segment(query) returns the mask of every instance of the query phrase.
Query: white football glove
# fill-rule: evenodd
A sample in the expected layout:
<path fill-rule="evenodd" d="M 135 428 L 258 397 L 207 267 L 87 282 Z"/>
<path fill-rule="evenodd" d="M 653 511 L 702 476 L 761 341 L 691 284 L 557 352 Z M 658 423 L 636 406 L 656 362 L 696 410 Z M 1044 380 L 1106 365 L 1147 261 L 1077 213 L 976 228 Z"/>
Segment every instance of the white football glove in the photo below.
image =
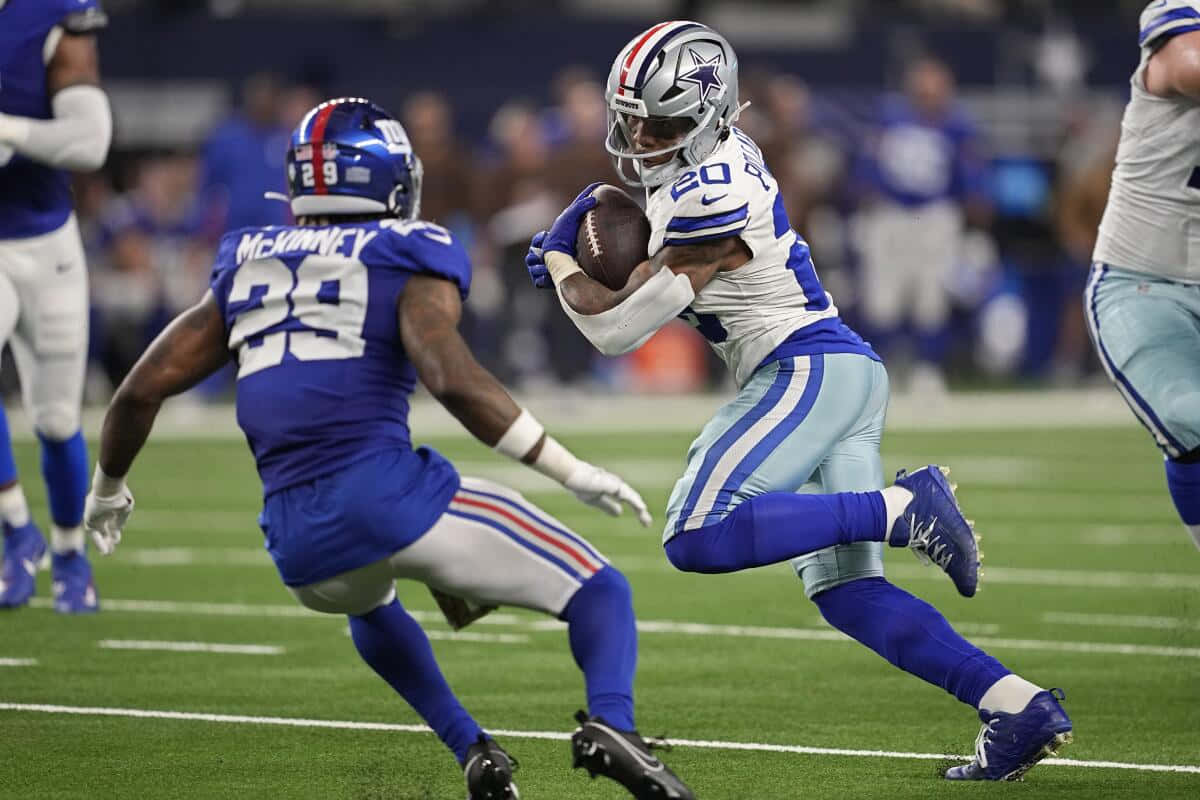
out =
<path fill-rule="evenodd" d="M 83 529 L 90 534 L 98 550 L 104 555 L 110 555 L 121 540 L 122 529 L 126 524 L 134 508 L 134 499 L 128 488 L 124 488 L 119 494 L 112 496 L 97 496 L 94 491 L 89 493 L 85 502 Z"/>
<path fill-rule="evenodd" d="M 635 511 L 641 524 L 648 527 L 652 523 L 652 518 L 643 499 L 635 490 L 616 475 L 592 464 L 581 462 L 562 484 L 581 501 L 614 516 L 622 514 L 622 502 Z"/>

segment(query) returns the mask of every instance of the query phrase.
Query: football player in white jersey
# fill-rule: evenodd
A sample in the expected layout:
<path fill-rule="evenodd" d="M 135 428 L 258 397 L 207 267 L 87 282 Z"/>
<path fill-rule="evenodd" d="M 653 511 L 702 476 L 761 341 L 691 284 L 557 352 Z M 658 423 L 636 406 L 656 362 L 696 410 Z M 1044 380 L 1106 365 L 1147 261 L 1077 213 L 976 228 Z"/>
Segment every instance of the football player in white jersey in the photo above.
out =
<path fill-rule="evenodd" d="M 535 237 L 527 262 L 536 286 L 555 287 L 565 312 L 601 352 L 610 355 L 631 351 L 677 315 L 695 325 L 729 366 L 740 390 L 709 423 L 689 449 L 687 469 L 669 499 L 664 545 L 669 560 L 680 570 L 718 574 L 789 560 L 828 622 L 903 668 L 978 708 L 984 727 L 973 763 L 947 771 L 951 779 L 1012 779 L 1071 738 L 1071 723 L 1054 694 L 1019 677 L 959 635 L 934 608 L 883 579 L 882 544 L 907 547 L 946 570 L 963 596 L 975 594 L 979 555 L 971 526 L 963 517 L 941 469 L 931 466 L 898 477 L 895 485 L 884 489 L 879 447 L 888 397 L 888 375 L 872 348 L 845 325 L 815 273 L 806 243 L 792 230 L 774 179 L 754 142 L 734 126 L 738 113 L 737 59 L 723 36 L 698 22 L 675 21 L 658 24 L 631 40 L 614 62 L 606 90 L 610 121 L 607 147 L 626 183 L 645 187 L 652 233 L 647 256 L 620 291 L 611 291 L 582 272 L 574 257 L 580 220 L 595 203 L 590 186 L 559 216 L 550 230 Z M 826 494 L 799 493 L 811 481 Z"/>
<path fill-rule="evenodd" d="M 1125 111 L 1111 188 L 1093 256 L 1094 265 L 1085 294 L 1085 312 L 1093 342 L 1110 378 L 1164 453 L 1168 488 L 1177 510 L 1195 542 L 1200 548 L 1200 0 L 1155 0 L 1144 9 L 1140 19 L 1140 62 L 1131 79 L 1131 98 Z"/>

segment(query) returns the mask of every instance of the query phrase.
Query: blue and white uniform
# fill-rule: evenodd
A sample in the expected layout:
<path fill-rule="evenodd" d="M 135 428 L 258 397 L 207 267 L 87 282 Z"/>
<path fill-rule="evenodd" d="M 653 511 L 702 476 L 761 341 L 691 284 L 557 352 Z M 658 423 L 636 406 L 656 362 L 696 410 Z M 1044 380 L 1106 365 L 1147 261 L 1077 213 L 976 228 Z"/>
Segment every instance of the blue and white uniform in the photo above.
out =
<path fill-rule="evenodd" d="M 842 322 L 830 295 L 822 288 L 806 243 L 791 227 L 775 179 L 767 169 L 757 144 L 737 128 L 702 164 L 648 195 L 647 213 L 652 229 L 649 256 L 665 246 L 682 246 L 738 235 L 751 251 L 751 260 L 734 271 L 718 272 L 681 316 L 698 329 L 730 368 L 739 387 L 738 396 L 719 411 L 690 446 L 686 471 L 675 486 L 668 503 L 664 542 L 719 521 L 747 498 L 773 491 L 799 491 L 808 483 L 828 492 L 875 490 L 884 486 L 879 448 L 888 396 L 887 372 L 870 346 Z M 862 543 L 819 551 L 794 563 L 810 595 L 855 578 L 882 574 L 881 544 Z"/>
<path fill-rule="evenodd" d="M 940 329 L 950 314 L 945 287 L 960 255 L 963 226 L 962 205 L 967 196 L 980 190 L 982 171 L 973 151 L 974 127 L 962 113 L 954 109 L 938 122 L 927 121 L 903 97 L 886 98 L 879 115 L 877 135 L 859 166 L 859 177 L 876 202 L 857 219 L 857 236 L 862 256 L 861 292 L 864 316 L 871 325 L 882 331 L 892 331 L 910 319 L 921 332 Z"/>
<path fill-rule="evenodd" d="M 480 604 L 525 606 L 558 615 L 579 586 L 608 562 L 587 543 L 511 490 L 486 482 L 460 478 L 452 465 L 433 449 L 413 447 L 406 417 L 417 377 L 401 346 L 396 303 L 412 275 L 432 275 L 454 283 L 465 298 L 470 282 L 470 264 L 463 248 L 445 229 L 427 222 L 391 221 L 321 226 L 248 228 L 223 237 L 210 282 L 226 323 L 229 348 L 238 363 L 237 416 L 255 458 L 265 494 L 260 523 L 281 578 L 311 607 L 345 613 L 364 613 L 390 600 L 395 577 L 409 577 Z"/>
<path fill-rule="evenodd" d="M 20 375 L 26 408 L 43 443 L 43 460 L 53 521 L 62 531 L 75 529 L 81 520 L 87 477 L 86 448 L 79 431 L 88 334 L 88 286 L 84 253 L 74 215 L 69 173 L 14 152 L 13 148 L 0 144 L 0 341 L 10 342 Z M 43 121 L 54 117 L 47 81 L 47 69 L 64 35 L 87 35 L 103 27 L 106 20 L 96 0 L 8 0 L 0 5 L 0 114 Z M 0 481 L 16 480 L 16 472 L 5 465 Z"/>
<path fill-rule="evenodd" d="M 1159 97 L 1145 90 L 1144 73 L 1151 55 L 1173 37 L 1200 30 L 1200 3 L 1196 0 L 1159 0 L 1148 5 L 1141 15 L 1138 42 L 1142 56 L 1131 80 L 1131 97 L 1125 111 L 1111 188 L 1093 256 L 1094 265 L 1085 294 L 1085 312 L 1092 337 L 1105 369 L 1134 412 L 1169 457 L 1176 458 L 1200 448 L 1200 134 L 1200 103 L 1186 96 Z"/>

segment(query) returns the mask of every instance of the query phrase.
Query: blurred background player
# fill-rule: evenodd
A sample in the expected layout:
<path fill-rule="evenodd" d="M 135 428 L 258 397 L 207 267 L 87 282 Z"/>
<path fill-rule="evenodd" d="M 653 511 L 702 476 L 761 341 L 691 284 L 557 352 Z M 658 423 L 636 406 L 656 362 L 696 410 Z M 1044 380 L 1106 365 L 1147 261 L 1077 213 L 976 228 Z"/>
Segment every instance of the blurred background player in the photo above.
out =
<path fill-rule="evenodd" d="M 945 390 L 941 366 L 947 354 L 952 278 L 963 257 L 964 214 L 982 217 L 983 171 L 973 124 L 955 100 L 954 77 L 943 63 L 928 56 L 917 60 L 906 70 L 903 94 L 884 98 L 871 143 L 862 155 L 858 169 L 864 207 L 856 221 L 861 260 L 859 290 L 861 314 L 869 339 L 887 355 L 907 334 L 913 345 L 913 390 Z"/>
<path fill-rule="evenodd" d="M 1200 3 L 1195 0 L 1157 0 L 1146 7 L 1140 18 L 1140 62 L 1131 79 L 1131 98 L 1123 116 L 1121 137 L 1107 206 L 1100 226 L 1084 303 L 1089 329 L 1104 368 L 1139 420 L 1146 426 L 1165 455 L 1167 483 L 1173 502 L 1196 544 L 1200 548 L 1200 154 Z"/>
<path fill-rule="evenodd" d="M 89 303 L 86 265 L 73 205 L 69 171 L 97 170 L 105 163 L 113 126 L 108 101 L 101 87 L 95 34 L 107 21 L 96 0 L 10 0 L 0 4 L 0 339 L 10 343 L 20 376 L 25 405 L 39 439 L 52 523 L 50 543 L 55 609 L 68 614 L 97 611 L 98 603 L 80 525 L 87 486 L 87 452 L 79 425 L 87 351 Z M 4 518 L 5 550 L 0 582 L 0 608 L 26 605 L 35 590 L 35 572 L 47 549 L 44 539 L 31 519 L 13 459 L 7 421 L 0 413 L 0 515 Z"/>
<path fill-rule="evenodd" d="M 558 217 L 550 230 L 535 237 L 528 262 L 535 286 L 555 286 L 566 315 L 606 355 L 629 352 L 677 315 L 689 321 L 708 339 L 733 374 L 739 393 L 712 418 L 689 448 L 686 470 L 671 492 L 663 538 L 667 558 L 681 571 L 728 573 L 790 560 L 807 593 L 829 623 L 901 668 L 976 708 L 983 723 L 974 762 L 945 772 L 951 780 L 1014 780 L 1071 739 L 1071 723 L 1054 693 L 1028 682 L 958 634 L 935 608 L 884 579 L 882 546 L 909 547 L 947 572 L 964 597 L 976 593 L 978 557 L 970 524 L 964 519 L 942 471 L 932 466 L 897 476 L 896 484 L 884 489 L 880 445 L 889 394 L 887 371 L 871 347 L 843 323 L 817 276 L 807 245 L 791 227 L 783 200 L 756 144 L 734 124 L 740 112 L 737 57 L 726 39 L 707 26 L 687 21 L 661 22 L 629 42 L 613 63 L 607 90 L 610 128 L 606 146 L 626 184 L 645 187 L 651 232 L 649 254 L 619 291 L 611 291 L 585 274 L 574 258 L 581 219 L 596 203 L 588 188 Z M 824 494 L 800 492 L 812 480 Z"/>
<path fill-rule="evenodd" d="M 497 484 L 463 477 L 436 451 L 412 446 L 406 417 L 417 378 L 480 441 L 560 482 L 584 502 L 617 516 L 626 503 L 646 526 L 651 519 L 640 496 L 617 476 L 576 458 L 545 431 L 474 358 L 456 330 L 472 272 L 465 250 L 445 228 L 419 220 L 422 168 L 400 123 L 370 101 L 344 97 L 312 108 L 294 133 L 286 155 L 292 209 L 298 225 L 244 228 L 222 238 L 209 291 L 159 336 L 118 389 L 105 419 L 86 523 L 102 552 L 112 552 L 134 504 L 124 480 L 165 398 L 186 390 L 235 357 L 238 366 L 237 417 L 256 459 L 265 494 L 260 523 L 280 577 L 302 604 L 317 611 L 349 615 L 352 638 L 362 658 L 426 720 L 463 766 L 471 800 L 509 800 L 518 796 L 511 779 L 514 763 L 463 708 L 442 676 L 425 633 L 396 598 L 395 579 L 419 580 L 439 592 L 449 621 L 457 627 L 501 603 L 539 610 L 567 622 L 571 650 L 585 677 L 590 715 L 580 711 L 572 743 L 576 767 L 617 780 L 639 798 L 689 799 L 692 793 L 651 752 L 634 728 L 633 689 L 638 641 L 627 579 L 585 541 L 515 492 Z"/>

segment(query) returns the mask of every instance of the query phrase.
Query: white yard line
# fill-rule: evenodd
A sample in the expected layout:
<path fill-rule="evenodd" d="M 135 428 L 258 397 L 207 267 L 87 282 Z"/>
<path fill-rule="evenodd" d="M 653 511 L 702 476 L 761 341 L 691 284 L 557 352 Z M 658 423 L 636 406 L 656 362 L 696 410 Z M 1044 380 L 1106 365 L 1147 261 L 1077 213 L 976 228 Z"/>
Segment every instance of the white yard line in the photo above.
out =
<path fill-rule="evenodd" d="M 383 731 L 389 732 L 426 734 L 431 732 L 425 726 L 387 723 L 237 715 L 157 710 L 0 702 L 0 711 L 206 722 L 226 724 L 269 725 L 288 727 Z M 670 742 L 675 746 L 707 749 L 850 757 L 928 760 L 968 760 L 966 755 L 836 748 L 748 742 L 676 739 L 671 737 Z M 1199 765 L 1157 764 L 1051 758 L 1040 762 L 1045 765 L 1067 766 L 1081 768 L 1105 768 L 1144 771 L 1200 774 Z M 569 739 L 570 734 L 554 731 L 531 731 L 488 729 L 495 735 L 508 738 L 564 741 Z"/>
<path fill-rule="evenodd" d="M 116 640 L 112 639 L 98 641 L 97 646 L 104 649 L 182 652 L 197 652 L 250 655 L 281 655 L 285 653 L 284 648 L 271 645 L 211 643 L 187 641 Z"/>
<path fill-rule="evenodd" d="M 452 631 L 426 630 L 426 635 L 432 640 L 454 641 L 478 643 L 511 644 L 525 644 L 531 641 L 529 636 L 521 634 L 497 634 L 479 633 L 468 631 Z"/>
<path fill-rule="evenodd" d="M 37 659 L 27 658 L 0 658 L 0 667 L 17 667 L 36 666 L 38 663 Z"/>
<path fill-rule="evenodd" d="M 979 646 L 1049 652 L 1073 652 L 1093 654 L 1193 658 L 1200 658 L 1200 648 L 1162 646 L 1142 644 L 1005 638 L 986 636 L 999 628 L 989 623 L 960 623 L 956 627 L 972 636 Z M 665 620 L 638 620 L 639 632 L 649 634 L 839 642 L 851 642 L 850 638 L 833 629 L 766 626 L 748 626 Z M 330 618 L 298 607 L 271 605 L 196 603 L 175 603 L 168 601 L 104 600 L 105 608 L 116 611 L 163 613 L 190 613 L 222 616 Z M 531 619 L 503 613 L 494 613 L 475 623 L 512 627 L 533 632 L 560 630 L 564 627 L 560 621 Z M 523 643 L 529 639 L 522 634 L 478 634 L 476 641 L 492 641 L 498 643 Z M 414 611 L 412 615 L 422 622 L 440 623 L 443 619 L 438 612 Z M 431 638 L 472 641 L 465 633 L 454 634 L 436 630 L 429 633 Z M 196 643 L 168 643 L 151 643 L 182 646 Z M 238 647 L 234 645 L 214 645 L 214 647 Z M 176 649 L 200 649 L 181 646 Z M 145 649 L 168 649 L 149 646 Z M 985 635 L 976 637 L 974 631 Z"/>
<path fill-rule="evenodd" d="M 1003 584 L 1106 589 L 1123 588 L 1177 590 L 1200 590 L 1200 575 L 1183 573 L 1088 570 L 1064 570 L 989 566 L 985 563 L 980 585 Z M 266 551 L 256 548 L 143 548 L 131 547 L 118 552 L 113 563 L 123 561 L 141 566 L 241 566 L 268 567 L 272 565 Z M 616 555 L 610 557 L 619 569 L 629 572 L 675 572 L 664 556 Z M 941 571 L 914 563 L 889 563 L 887 569 L 889 575 L 905 580 L 947 581 Z"/>
<path fill-rule="evenodd" d="M 1059 612 L 1051 611 L 1042 614 L 1042 620 L 1046 623 L 1104 627 L 1123 627 L 1162 630 L 1200 630 L 1200 622 L 1194 619 L 1162 616 L 1114 614 L 1100 613 Z"/>

